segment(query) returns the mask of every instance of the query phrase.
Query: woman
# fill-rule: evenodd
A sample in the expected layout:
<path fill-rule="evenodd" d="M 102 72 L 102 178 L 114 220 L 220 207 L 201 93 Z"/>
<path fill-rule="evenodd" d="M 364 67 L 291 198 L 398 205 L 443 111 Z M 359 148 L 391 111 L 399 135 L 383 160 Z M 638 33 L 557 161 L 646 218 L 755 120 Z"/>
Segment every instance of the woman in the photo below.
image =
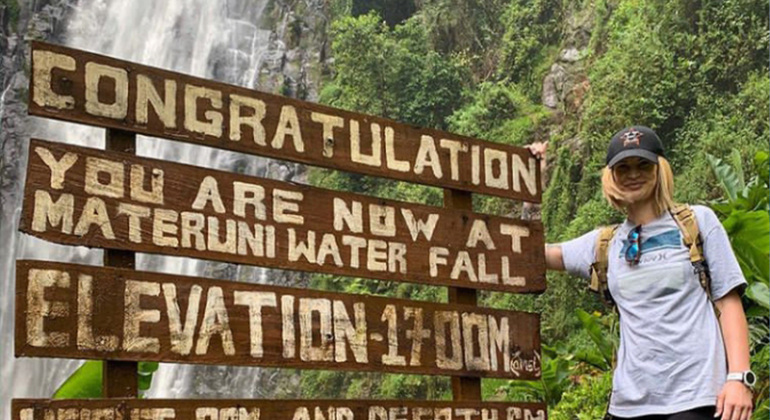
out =
<path fill-rule="evenodd" d="M 609 244 L 608 287 L 620 313 L 620 339 L 609 411 L 614 419 L 699 419 L 748 420 L 752 412 L 752 400 L 748 329 L 739 293 L 746 284 L 724 229 L 712 210 L 703 206 L 692 206 L 703 241 L 703 253 L 710 270 L 712 296 L 721 315 L 718 319 L 693 269 L 677 223 L 668 211 L 673 205 L 673 176 L 658 136 L 648 127 L 636 126 L 618 131 L 611 140 L 602 177 L 603 194 L 612 205 L 626 214 L 626 220 L 618 228 Z M 546 267 L 552 270 L 563 270 L 589 279 L 599 228 L 577 238 L 557 245 L 546 244 Z M 544 161 L 547 142 L 529 145 L 530 150 Z"/>

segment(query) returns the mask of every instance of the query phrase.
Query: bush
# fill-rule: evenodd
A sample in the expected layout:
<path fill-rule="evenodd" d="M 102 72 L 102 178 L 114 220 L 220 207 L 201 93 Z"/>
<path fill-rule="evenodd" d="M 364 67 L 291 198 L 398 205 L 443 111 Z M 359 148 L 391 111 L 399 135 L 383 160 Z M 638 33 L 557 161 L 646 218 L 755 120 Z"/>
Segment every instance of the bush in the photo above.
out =
<path fill-rule="evenodd" d="M 612 386 L 612 375 L 608 371 L 597 376 L 590 376 L 588 375 L 580 377 L 575 385 L 564 393 L 560 401 L 549 413 L 549 419 L 554 420 L 594 420 L 603 418 L 607 407 Z"/>

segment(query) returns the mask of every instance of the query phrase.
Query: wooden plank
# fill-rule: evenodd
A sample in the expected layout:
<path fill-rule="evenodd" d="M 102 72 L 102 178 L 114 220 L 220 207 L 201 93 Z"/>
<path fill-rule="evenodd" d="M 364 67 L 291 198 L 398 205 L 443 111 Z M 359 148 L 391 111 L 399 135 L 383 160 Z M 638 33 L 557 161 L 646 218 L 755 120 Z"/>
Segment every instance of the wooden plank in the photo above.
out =
<path fill-rule="evenodd" d="M 109 398 L 129 397 L 134 398 L 138 396 L 138 362 L 124 361 L 104 360 L 102 368 L 102 397 Z M 130 132 L 114 129 L 106 129 L 105 146 L 107 150 L 121 152 L 129 154 L 136 154 L 136 135 Z M 135 268 L 135 252 L 121 250 L 107 249 L 104 251 L 103 262 L 104 266 L 131 269 Z"/>
<path fill-rule="evenodd" d="M 363 371 L 440 375 L 535 379 L 540 376 L 539 314 L 358 295 L 325 292 L 107 268 L 38 261 L 17 261 L 15 352 L 16 356 L 125 360 Z"/>
<path fill-rule="evenodd" d="M 456 377 L 451 377 L 453 401 L 481 401 L 482 397 L 481 392 L 481 382 L 480 378 Z M 444 189 L 444 208 L 473 211 L 472 193 L 456 190 Z M 477 294 L 475 289 L 452 287 L 448 287 L 448 300 L 450 304 L 460 304 L 473 306 L 477 306 Z"/>
<path fill-rule="evenodd" d="M 98 126 L 132 131 L 147 135 L 335 169 L 534 202 L 541 201 L 540 167 L 528 149 L 485 141 L 324 106 L 197 78 L 69 48 L 33 41 L 30 86 L 29 114 Z"/>
<path fill-rule="evenodd" d="M 24 204 L 20 230 L 53 242 L 224 261 L 268 267 L 437 285 L 516 292 L 538 293 L 545 290 L 543 232 L 542 223 L 473 213 L 468 211 L 413 204 L 247 176 L 61 144 L 33 140 L 30 149 Z"/>
<path fill-rule="evenodd" d="M 76 400 L 14 399 L 12 403 L 12 420 L 129 420 L 173 419 L 178 420 L 547 420 L 546 405 L 542 403 L 502 402 L 468 402 L 462 403 L 443 401 L 338 400 L 268 400 L 226 399 L 206 400 L 166 399 L 134 400 L 130 399 Z"/>

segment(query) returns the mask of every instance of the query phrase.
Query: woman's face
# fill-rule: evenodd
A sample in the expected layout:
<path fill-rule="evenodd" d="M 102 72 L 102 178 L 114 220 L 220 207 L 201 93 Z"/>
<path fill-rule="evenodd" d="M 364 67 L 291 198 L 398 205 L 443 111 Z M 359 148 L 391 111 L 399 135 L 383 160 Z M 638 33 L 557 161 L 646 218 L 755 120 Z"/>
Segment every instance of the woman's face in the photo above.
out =
<path fill-rule="evenodd" d="M 650 197 L 654 191 L 657 179 L 657 165 L 649 160 L 636 157 L 629 157 L 618 162 L 612 169 L 614 179 L 619 188 L 623 191 L 627 202 L 632 203 L 642 201 Z"/>

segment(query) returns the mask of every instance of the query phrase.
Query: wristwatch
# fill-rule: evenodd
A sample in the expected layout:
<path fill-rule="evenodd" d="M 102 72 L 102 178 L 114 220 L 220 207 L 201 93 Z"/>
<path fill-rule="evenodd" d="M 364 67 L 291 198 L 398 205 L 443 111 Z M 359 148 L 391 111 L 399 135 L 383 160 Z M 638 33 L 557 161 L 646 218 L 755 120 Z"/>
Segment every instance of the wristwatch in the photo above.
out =
<path fill-rule="evenodd" d="M 753 389 L 756 383 L 757 378 L 754 372 L 750 370 L 740 372 L 736 372 L 728 373 L 726 380 L 729 381 L 733 380 L 737 381 L 741 381 L 746 386 Z"/>

